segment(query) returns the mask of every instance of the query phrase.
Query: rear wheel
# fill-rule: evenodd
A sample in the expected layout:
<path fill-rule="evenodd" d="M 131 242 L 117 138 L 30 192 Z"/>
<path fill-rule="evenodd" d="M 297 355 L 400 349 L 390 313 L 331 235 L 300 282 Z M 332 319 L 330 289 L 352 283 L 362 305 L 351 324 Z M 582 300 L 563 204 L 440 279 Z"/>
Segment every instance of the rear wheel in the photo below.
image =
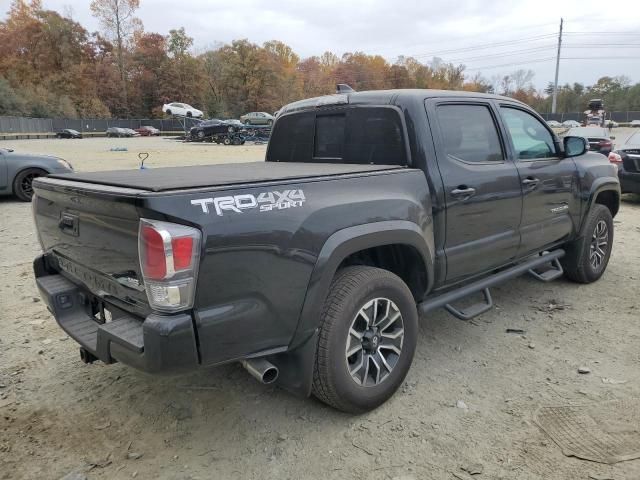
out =
<path fill-rule="evenodd" d="M 418 316 L 415 301 L 407 285 L 395 274 L 378 268 L 357 266 L 346 268 L 338 272 L 333 282 L 322 312 L 313 377 L 313 393 L 320 400 L 340 410 L 353 413 L 361 413 L 378 407 L 393 395 L 404 379 L 411 365 L 416 345 L 418 326 Z"/>
<path fill-rule="evenodd" d="M 192 112 L 190 111 L 188 111 L 186 115 L 188 117 L 192 117 Z"/>
<path fill-rule="evenodd" d="M 225 137 L 223 141 L 224 145 L 231 145 L 231 139 L 229 137 Z"/>
<path fill-rule="evenodd" d="M 170 109 L 167 109 L 166 112 L 167 115 L 171 115 L 172 113 Z"/>
<path fill-rule="evenodd" d="M 197 133 L 197 137 L 200 139 L 204 139 L 205 135 L 204 131 L 203 130 L 199 130 Z"/>
<path fill-rule="evenodd" d="M 33 188 L 32 183 L 35 178 L 46 175 L 48 173 L 43 170 L 35 168 L 28 168 L 18 173 L 14 179 L 13 190 L 15 195 L 22 201 L 28 202 L 31 201 L 33 194 Z"/>
<path fill-rule="evenodd" d="M 588 214 L 580 237 L 566 246 L 566 256 L 560 260 L 566 276 L 573 281 L 581 283 L 590 283 L 599 279 L 606 269 L 612 249 L 613 237 L 613 221 L 611 213 L 605 205 L 594 204 Z"/>

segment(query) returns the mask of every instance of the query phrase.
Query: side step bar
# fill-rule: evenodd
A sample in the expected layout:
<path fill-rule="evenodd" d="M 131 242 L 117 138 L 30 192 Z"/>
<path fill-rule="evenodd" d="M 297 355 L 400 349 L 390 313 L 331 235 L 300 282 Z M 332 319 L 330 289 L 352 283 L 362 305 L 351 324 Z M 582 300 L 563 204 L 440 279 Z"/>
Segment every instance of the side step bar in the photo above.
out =
<path fill-rule="evenodd" d="M 491 287 L 528 272 L 541 281 L 550 281 L 563 274 L 559 261 L 565 254 L 564 250 L 559 249 L 534 257 L 529 260 L 501 271 L 490 276 L 428 299 L 418 304 L 419 312 L 424 314 L 436 309 L 444 307 L 449 313 L 462 320 L 467 321 L 491 309 L 493 304 L 489 289 Z M 451 303 L 482 291 L 484 295 L 484 302 L 472 305 L 463 310 L 455 307 Z M 553 267 L 540 274 L 534 270 L 551 262 Z"/>

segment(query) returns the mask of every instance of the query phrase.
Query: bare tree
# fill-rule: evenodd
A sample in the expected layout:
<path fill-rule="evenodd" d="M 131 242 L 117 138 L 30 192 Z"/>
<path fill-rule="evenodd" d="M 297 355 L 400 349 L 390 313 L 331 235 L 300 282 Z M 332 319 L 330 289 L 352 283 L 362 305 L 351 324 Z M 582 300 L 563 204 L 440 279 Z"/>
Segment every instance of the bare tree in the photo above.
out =
<path fill-rule="evenodd" d="M 107 37 L 115 43 L 116 49 L 116 59 L 122 85 L 123 98 L 125 109 L 127 104 L 127 86 L 125 53 L 128 45 L 135 32 L 142 30 L 142 22 L 134 16 L 135 11 L 139 8 L 139 0 L 92 0 L 90 7 L 93 16 L 97 18 Z"/>
<path fill-rule="evenodd" d="M 519 69 L 511 73 L 510 77 L 516 91 L 518 90 L 522 90 L 530 86 L 531 82 L 535 75 L 535 72 L 532 70 Z"/>

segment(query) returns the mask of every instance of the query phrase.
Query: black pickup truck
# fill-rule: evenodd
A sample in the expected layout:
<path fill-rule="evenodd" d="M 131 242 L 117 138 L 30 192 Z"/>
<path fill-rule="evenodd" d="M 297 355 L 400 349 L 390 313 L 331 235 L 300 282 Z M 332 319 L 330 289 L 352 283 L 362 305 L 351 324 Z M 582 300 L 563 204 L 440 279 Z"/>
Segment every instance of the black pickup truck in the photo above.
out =
<path fill-rule="evenodd" d="M 282 109 L 275 123 L 265 162 L 58 175 L 34 181 L 33 212 L 43 253 L 33 263 L 39 291 L 61 327 L 80 344 L 83 361 L 122 362 L 150 373 L 175 372 L 237 361 L 264 383 L 275 382 L 298 395 L 313 395 L 342 411 L 360 412 L 375 408 L 393 395 L 409 370 L 416 346 L 419 315 L 442 307 L 464 321 L 492 308 L 490 287 L 525 272 L 544 282 L 564 274 L 571 280 L 587 284 L 600 278 L 607 265 L 613 242 L 613 219 L 619 208 L 620 187 L 615 168 L 603 155 L 588 151 L 584 138 L 567 137 L 561 142 L 534 111 L 513 99 L 484 94 L 423 90 L 396 90 L 337 94 L 293 103 Z M 471 295 L 479 300 L 468 306 Z"/>

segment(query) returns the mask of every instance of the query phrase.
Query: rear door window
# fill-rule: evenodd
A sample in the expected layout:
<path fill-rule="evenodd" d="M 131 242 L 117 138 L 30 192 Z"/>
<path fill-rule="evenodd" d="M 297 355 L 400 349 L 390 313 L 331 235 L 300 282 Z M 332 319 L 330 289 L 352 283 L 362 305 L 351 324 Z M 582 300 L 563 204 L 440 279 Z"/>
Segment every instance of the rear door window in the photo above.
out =
<path fill-rule="evenodd" d="M 481 163 L 500 162 L 504 161 L 504 155 L 493 117 L 487 105 L 479 105 L 446 104 L 437 106 L 437 115 L 446 154 L 449 158 L 468 163 Z"/>

